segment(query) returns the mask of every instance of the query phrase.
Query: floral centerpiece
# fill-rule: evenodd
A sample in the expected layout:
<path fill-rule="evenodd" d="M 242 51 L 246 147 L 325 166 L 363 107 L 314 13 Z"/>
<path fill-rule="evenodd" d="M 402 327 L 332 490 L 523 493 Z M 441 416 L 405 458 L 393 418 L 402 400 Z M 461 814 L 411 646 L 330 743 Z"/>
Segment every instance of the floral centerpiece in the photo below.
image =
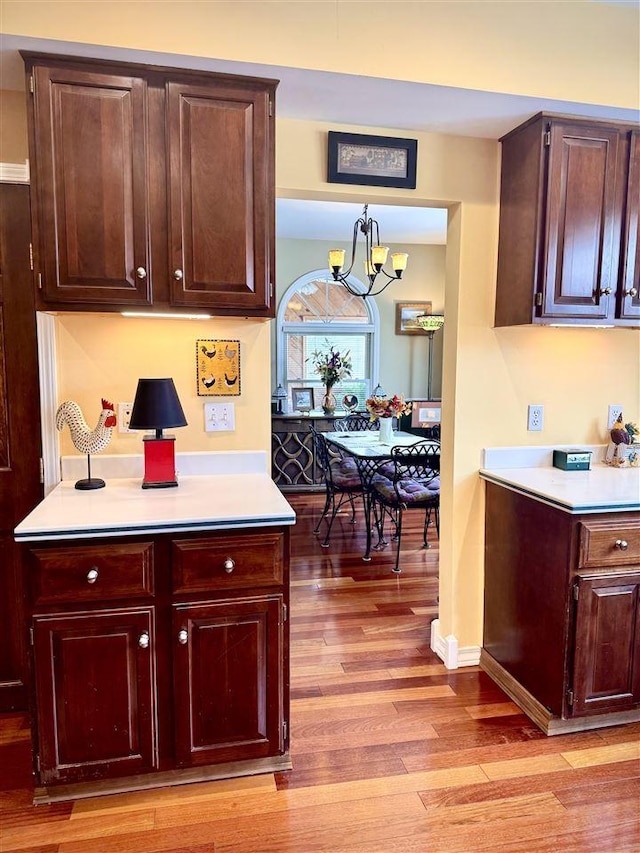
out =
<path fill-rule="evenodd" d="M 366 400 L 366 407 L 370 415 L 370 421 L 374 421 L 379 420 L 379 426 L 380 430 L 379 434 L 380 442 L 384 444 L 391 444 L 393 440 L 392 418 L 407 414 L 412 411 L 412 403 L 406 402 L 403 396 L 395 395 L 392 397 L 379 397 L 375 396 L 371 397 Z"/>
<path fill-rule="evenodd" d="M 370 421 L 374 421 L 380 418 L 386 418 L 399 417 L 412 411 L 412 403 L 406 402 L 403 396 L 395 395 L 391 398 L 385 397 L 371 397 L 366 400 L 366 407 L 370 414 Z"/>
<path fill-rule="evenodd" d="M 325 393 L 322 404 L 323 411 L 327 414 L 332 414 L 336 407 L 336 401 L 331 389 L 340 381 L 351 376 L 352 366 L 350 351 L 340 352 L 334 349 L 333 345 L 329 345 L 329 349 L 324 351 L 316 350 L 311 355 L 314 370 L 320 377 L 325 387 Z"/>

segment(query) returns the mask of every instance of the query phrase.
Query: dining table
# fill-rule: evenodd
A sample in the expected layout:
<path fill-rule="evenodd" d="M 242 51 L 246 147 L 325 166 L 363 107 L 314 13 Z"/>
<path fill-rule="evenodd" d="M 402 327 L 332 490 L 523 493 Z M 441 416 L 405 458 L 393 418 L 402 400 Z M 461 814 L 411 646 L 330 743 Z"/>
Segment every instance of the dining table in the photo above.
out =
<path fill-rule="evenodd" d="M 425 437 L 402 431 L 394 431 L 389 442 L 381 442 L 378 430 L 364 430 L 351 432 L 323 432 L 322 434 L 332 449 L 336 450 L 343 456 L 348 456 L 354 460 L 362 482 L 364 511 L 366 528 L 366 549 L 362 558 L 365 562 L 371 560 L 373 500 L 371 486 L 372 479 L 382 463 L 402 454 L 402 448 L 408 448 L 418 443 L 425 442 Z M 440 442 L 434 440 L 431 444 L 439 448 Z"/>

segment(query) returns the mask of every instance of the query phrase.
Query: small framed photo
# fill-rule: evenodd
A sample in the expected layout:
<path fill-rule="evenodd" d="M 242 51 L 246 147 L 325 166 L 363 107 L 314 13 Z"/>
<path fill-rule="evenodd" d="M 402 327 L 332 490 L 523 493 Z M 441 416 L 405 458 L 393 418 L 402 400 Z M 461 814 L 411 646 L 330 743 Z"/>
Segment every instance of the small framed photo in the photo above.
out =
<path fill-rule="evenodd" d="M 311 386 L 307 388 L 292 388 L 292 405 L 294 410 L 302 412 L 309 411 L 314 408 L 314 390 Z"/>
<path fill-rule="evenodd" d="M 432 303 L 428 301 L 426 302 L 396 302 L 396 320 L 395 333 L 398 335 L 423 335 L 428 334 L 416 323 L 416 317 L 423 314 L 432 314 Z"/>
<path fill-rule="evenodd" d="M 328 131 L 328 182 L 335 183 L 415 189 L 416 185 L 417 150 L 417 140 L 411 139 L 347 133 Z"/>

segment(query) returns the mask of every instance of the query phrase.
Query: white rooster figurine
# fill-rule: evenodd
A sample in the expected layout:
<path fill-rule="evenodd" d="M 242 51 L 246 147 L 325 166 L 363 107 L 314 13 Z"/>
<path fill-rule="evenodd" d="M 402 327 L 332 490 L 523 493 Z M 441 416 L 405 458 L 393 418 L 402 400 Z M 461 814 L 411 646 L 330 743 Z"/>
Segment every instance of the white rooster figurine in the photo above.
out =
<path fill-rule="evenodd" d="M 56 426 L 59 431 L 63 429 L 66 422 L 69 427 L 72 441 L 76 449 L 81 452 L 87 454 L 88 466 L 88 479 L 80 480 L 75 484 L 77 489 L 91 489 L 102 488 L 105 484 L 103 480 L 91 478 L 90 461 L 90 454 L 98 453 L 107 447 L 111 439 L 112 431 L 116 424 L 116 418 L 113 404 L 102 398 L 102 410 L 95 428 L 91 430 L 85 420 L 78 404 L 73 401 L 65 401 L 59 407 L 56 413 Z"/>

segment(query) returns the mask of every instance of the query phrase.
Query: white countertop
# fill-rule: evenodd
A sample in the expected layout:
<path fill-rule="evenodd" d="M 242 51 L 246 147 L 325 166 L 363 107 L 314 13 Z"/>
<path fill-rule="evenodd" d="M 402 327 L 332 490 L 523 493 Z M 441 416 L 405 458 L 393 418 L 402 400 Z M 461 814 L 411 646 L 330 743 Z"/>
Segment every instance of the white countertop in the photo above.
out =
<path fill-rule="evenodd" d="M 482 468 L 479 473 L 483 479 L 506 487 L 571 513 L 590 513 L 620 511 L 640 511 L 640 468 L 616 468 L 597 461 L 589 471 L 566 471 L 550 466 L 546 467 Z"/>
<path fill-rule="evenodd" d="M 105 488 L 91 491 L 75 490 L 73 481 L 63 481 L 15 528 L 16 541 L 132 535 L 144 533 L 185 532 L 295 524 L 295 513 L 267 473 L 221 474 L 180 477 L 178 488 L 142 489 L 140 479 L 107 479 Z"/>

